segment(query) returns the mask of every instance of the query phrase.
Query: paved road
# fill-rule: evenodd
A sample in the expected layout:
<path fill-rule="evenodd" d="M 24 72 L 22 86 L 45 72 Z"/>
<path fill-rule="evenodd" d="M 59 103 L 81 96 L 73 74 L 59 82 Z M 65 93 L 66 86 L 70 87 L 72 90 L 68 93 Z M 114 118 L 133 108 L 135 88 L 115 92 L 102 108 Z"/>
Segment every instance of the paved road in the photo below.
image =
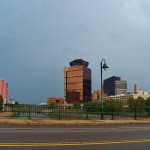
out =
<path fill-rule="evenodd" d="M 34 126 L 30 127 L 24 126 L 0 126 L 0 150 L 6 149 L 11 150 L 19 149 L 20 150 L 49 150 L 47 149 L 54 150 L 91 150 L 99 150 L 97 149 L 106 150 L 135 150 L 133 149 L 140 150 L 150 150 L 150 125 L 128 125 L 126 126 L 103 126 L 97 127 L 99 126 L 92 127 L 86 126 L 78 127 L 80 126 L 74 127 L 40 127 Z"/>

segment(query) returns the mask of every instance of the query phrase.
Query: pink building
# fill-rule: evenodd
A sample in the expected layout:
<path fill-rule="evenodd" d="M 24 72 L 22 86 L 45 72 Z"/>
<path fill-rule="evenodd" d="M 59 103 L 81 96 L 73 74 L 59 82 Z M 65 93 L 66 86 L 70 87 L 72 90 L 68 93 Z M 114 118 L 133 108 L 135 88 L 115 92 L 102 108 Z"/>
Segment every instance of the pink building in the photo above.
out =
<path fill-rule="evenodd" d="M 7 83 L 2 79 L 0 77 L 0 94 L 3 98 L 3 103 L 6 104 L 8 97 L 8 83 Z"/>

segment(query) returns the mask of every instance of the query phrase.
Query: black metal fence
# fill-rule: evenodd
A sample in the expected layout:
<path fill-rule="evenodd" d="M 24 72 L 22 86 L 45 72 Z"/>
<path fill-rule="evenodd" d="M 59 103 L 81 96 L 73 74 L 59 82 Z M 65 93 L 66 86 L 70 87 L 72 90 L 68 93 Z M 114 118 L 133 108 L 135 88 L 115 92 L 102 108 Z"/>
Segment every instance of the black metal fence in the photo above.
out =
<path fill-rule="evenodd" d="M 0 118 L 27 118 L 29 119 L 34 118 L 38 118 L 57 119 L 74 119 L 83 120 L 87 119 L 91 120 L 106 119 L 123 119 L 127 118 L 131 119 L 146 118 L 150 118 L 150 107 L 137 107 L 133 108 L 125 107 L 103 107 L 105 108 L 90 106 L 84 106 L 76 108 L 65 106 L 57 106 L 49 108 L 47 106 L 29 105 L 9 105 L 5 104 L 7 105 L 1 105 L 0 108 Z"/>

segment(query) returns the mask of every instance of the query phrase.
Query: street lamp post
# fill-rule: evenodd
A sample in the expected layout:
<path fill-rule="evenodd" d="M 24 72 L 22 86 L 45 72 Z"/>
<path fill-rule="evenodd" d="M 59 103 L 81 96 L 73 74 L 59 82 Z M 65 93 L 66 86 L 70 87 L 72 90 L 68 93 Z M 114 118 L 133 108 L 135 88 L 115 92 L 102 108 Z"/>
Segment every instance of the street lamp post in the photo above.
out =
<path fill-rule="evenodd" d="M 68 99 L 68 68 L 66 66 L 64 69 L 64 75 L 65 79 L 64 84 L 65 82 L 65 88 L 64 86 L 65 90 L 65 102 L 63 103 L 67 103 Z"/>
<path fill-rule="evenodd" d="M 103 109 L 103 94 L 102 96 L 103 93 L 103 89 L 102 91 L 103 87 L 102 78 L 103 69 L 105 72 L 107 68 L 109 68 L 106 63 L 105 60 L 106 59 L 102 59 L 100 64 L 101 78 L 101 93 L 100 97 L 101 101 L 101 120 L 105 119 L 104 118 Z"/>

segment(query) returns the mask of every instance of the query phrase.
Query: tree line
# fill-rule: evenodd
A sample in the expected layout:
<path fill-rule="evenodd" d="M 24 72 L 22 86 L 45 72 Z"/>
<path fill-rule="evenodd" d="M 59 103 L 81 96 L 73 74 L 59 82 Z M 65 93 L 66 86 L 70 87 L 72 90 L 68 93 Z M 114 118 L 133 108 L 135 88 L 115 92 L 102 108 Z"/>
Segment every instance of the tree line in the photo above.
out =
<path fill-rule="evenodd" d="M 130 108 L 141 107 L 150 107 L 150 97 L 145 100 L 144 98 L 140 97 L 139 97 L 135 99 L 134 98 L 130 98 L 126 101 L 120 100 L 115 100 L 111 99 L 103 101 L 103 105 L 104 107 L 108 107 L 110 108 L 115 107 L 113 108 L 117 107 L 116 108 L 126 107 Z M 82 106 L 87 107 L 101 107 L 102 105 L 102 103 L 99 101 L 89 101 L 91 102 L 84 103 L 84 105 Z M 81 106 L 80 102 L 77 102 L 77 101 L 73 103 L 73 108 L 75 108 L 76 109 L 81 107 Z M 55 108 L 58 106 L 58 103 L 54 102 L 53 102 L 47 107 L 52 108 L 56 107 Z"/>

